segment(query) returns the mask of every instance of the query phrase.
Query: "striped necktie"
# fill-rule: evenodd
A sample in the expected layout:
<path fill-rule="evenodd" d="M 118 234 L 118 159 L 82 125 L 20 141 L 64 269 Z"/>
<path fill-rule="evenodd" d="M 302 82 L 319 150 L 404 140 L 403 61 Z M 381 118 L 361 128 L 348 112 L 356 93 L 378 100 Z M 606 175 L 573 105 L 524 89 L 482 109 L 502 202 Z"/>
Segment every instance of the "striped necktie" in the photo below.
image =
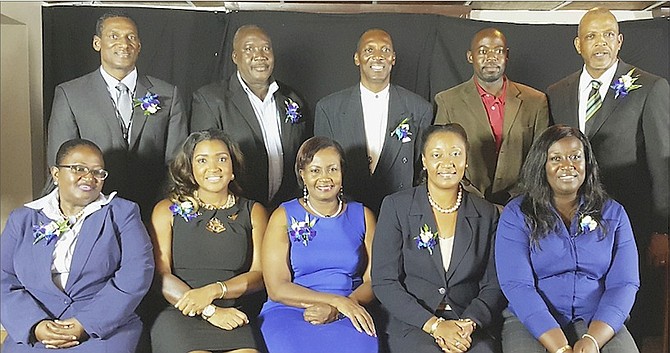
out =
<path fill-rule="evenodd" d="M 117 91 L 117 106 L 116 106 L 118 114 L 117 116 L 121 118 L 120 121 L 122 129 L 123 136 L 125 140 L 128 140 L 129 131 L 132 118 L 132 114 L 133 108 L 129 89 L 124 83 L 120 82 L 116 87 Z"/>
<path fill-rule="evenodd" d="M 592 80 L 591 83 L 592 90 L 591 91 L 588 98 L 585 119 L 587 121 L 596 114 L 596 113 L 602 105 L 602 100 L 599 91 L 601 84 L 598 80 Z"/>

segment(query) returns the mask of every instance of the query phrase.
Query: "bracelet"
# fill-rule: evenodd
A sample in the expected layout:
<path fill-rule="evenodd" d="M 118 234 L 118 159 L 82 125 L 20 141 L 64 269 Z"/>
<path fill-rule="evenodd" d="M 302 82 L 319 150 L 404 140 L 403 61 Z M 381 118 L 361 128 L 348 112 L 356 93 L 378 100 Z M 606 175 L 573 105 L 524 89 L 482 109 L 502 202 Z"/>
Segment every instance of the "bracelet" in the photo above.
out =
<path fill-rule="evenodd" d="M 221 281 L 217 281 L 217 284 L 221 286 L 221 289 L 222 293 L 218 299 L 223 299 L 227 293 L 227 287 L 225 283 Z"/>
<path fill-rule="evenodd" d="M 572 349 L 572 348 L 569 344 L 567 345 L 566 345 L 562 347 L 555 351 L 555 353 L 563 353 L 567 351 Z"/>
<path fill-rule="evenodd" d="M 583 338 L 587 338 L 591 340 L 596 347 L 598 353 L 599 351 L 600 353 L 600 348 L 598 343 L 595 337 L 587 333 L 586 333 L 581 336 Z"/>
<path fill-rule="evenodd" d="M 429 335 L 433 336 L 439 325 L 441 323 L 447 320 L 441 317 L 438 317 L 435 322 L 431 325 L 429 332 Z"/>

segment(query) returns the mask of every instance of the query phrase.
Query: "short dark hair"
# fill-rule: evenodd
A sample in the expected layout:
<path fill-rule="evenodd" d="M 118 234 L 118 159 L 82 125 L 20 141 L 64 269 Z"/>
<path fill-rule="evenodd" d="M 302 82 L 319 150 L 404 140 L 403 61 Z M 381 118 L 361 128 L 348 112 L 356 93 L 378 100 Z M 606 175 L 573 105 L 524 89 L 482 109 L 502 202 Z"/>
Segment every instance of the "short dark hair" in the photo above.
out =
<path fill-rule="evenodd" d="M 311 163 L 316 153 L 327 148 L 335 148 L 339 155 L 343 180 L 346 172 L 346 163 L 344 151 L 340 144 L 336 141 L 330 138 L 322 136 L 314 136 L 305 141 L 300 147 L 297 153 L 295 165 L 295 172 L 298 183 L 302 188 L 304 185 L 302 180 L 299 171 L 304 169 L 309 163 Z"/>
<path fill-rule="evenodd" d="M 457 134 L 464 140 L 466 148 L 466 154 L 470 147 L 467 134 L 464 128 L 460 124 L 456 123 L 448 123 L 443 125 L 431 125 L 423 131 L 421 143 L 421 154 L 424 154 L 427 141 L 434 134 L 441 132 L 451 132 Z"/>
<path fill-rule="evenodd" d="M 86 139 L 76 138 L 64 142 L 59 148 L 56 154 L 55 163 L 56 165 L 60 165 L 64 159 L 68 156 L 73 149 L 80 146 L 86 146 L 90 147 L 95 150 L 99 153 L 102 158 L 103 154 L 98 145 L 91 141 Z"/>
<path fill-rule="evenodd" d="M 520 195 L 524 198 L 520 206 L 526 222 L 530 229 L 531 233 L 530 237 L 533 244 L 537 245 L 540 240 L 556 228 L 559 221 L 553 209 L 553 191 L 548 182 L 545 168 L 548 156 L 548 151 L 551 145 L 560 140 L 567 137 L 576 137 L 583 145 L 586 170 L 585 180 L 578 191 L 578 195 L 583 196 L 583 203 L 578 210 L 578 214 L 588 214 L 604 227 L 602 220 L 602 210 L 605 203 L 609 198 L 600 182 L 598 165 L 591 145 L 586 136 L 578 129 L 565 125 L 554 125 L 546 129 L 533 143 L 527 155 L 519 176 Z M 607 231 L 602 231 L 601 236 L 605 235 Z"/>
<path fill-rule="evenodd" d="M 98 37 L 102 37 L 103 24 L 105 20 L 112 18 L 120 17 L 125 18 L 131 21 L 139 33 L 139 30 L 136 23 L 133 18 L 129 16 L 126 12 L 119 10 L 112 10 L 107 12 L 106 12 L 97 19 L 95 26 L 95 33 Z"/>
<path fill-rule="evenodd" d="M 234 195 L 242 195 L 242 189 L 236 180 L 244 177 L 244 161 L 242 153 L 237 145 L 229 136 L 219 129 L 208 129 L 210 130 L 197 131 L 190 134 L 182 144 L 174 159 L 170 164 L 169 169 L 169 173 L 171 184 L 169 194 L 169 198 L 173 201 L 184 201 L 192 199 L 195 192 L 199 187 L 193 175 L 193 170 L 192 161 L 195 149 L 198 143 L 205 141 L 217 140 L 223 142 L 229 150 L 233 168 L 233 172 L 237 174 L 237 178 L 229 183 L 229 189 Z"/>

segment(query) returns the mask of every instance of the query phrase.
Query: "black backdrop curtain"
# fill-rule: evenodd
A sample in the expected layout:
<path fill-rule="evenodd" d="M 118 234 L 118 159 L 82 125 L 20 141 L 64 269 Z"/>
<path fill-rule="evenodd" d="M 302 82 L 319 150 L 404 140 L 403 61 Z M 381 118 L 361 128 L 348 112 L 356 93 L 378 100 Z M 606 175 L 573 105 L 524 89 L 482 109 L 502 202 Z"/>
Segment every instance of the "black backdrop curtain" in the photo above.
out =
<path fill-rule="evenodd" d="M 358 82 L 358 69 L 352 62 L 358 36 L 366 29 L 376 27 L 384 29 L 391 34 L 398 59 L 392 73 L 392 82 L 409 89 L 431 101 L 436 93 L 466 80 L 472 75 L 472 70 L 465 57 L 472 35 L 484 27 L 497 27 L 507 36 L 510 53 L 507 75 L 513 80 L 543 90 L 550 84 L 581 68 L 582 62 L 572 44 L 577 25 L 526 25 L 477 21 L 433 15 L 403 14 L 320 14 L 285 12 L 213 12 L 144 8 L 123 8 L 138 24 L 143 48 L 137 65 L 140 72 L 160 78 L 178 86 L 189 108 L 192 92 L 206 84 L 232 74 L 236 69 L 230 58 L 232 38 L 236 29 L 242 24 L 253 23 L 265 28 L 272 38 L 275 55 L 275 77 L 302 93 L 311 111 L 320 98 Z M 101 7 L 78 7 L 43 7 L 44 89 L 45 124 L 49 118 L 55 85 L 88 73 L 99 66 L 99 54 L 91 48 L 96 18 L 110 9 Z M 620 23 L 620 31 L 625 35 L 620 57 L 631 64 L 666 78 L 670 78 L 669 57 L 669 20 L 661 18 Z"/>

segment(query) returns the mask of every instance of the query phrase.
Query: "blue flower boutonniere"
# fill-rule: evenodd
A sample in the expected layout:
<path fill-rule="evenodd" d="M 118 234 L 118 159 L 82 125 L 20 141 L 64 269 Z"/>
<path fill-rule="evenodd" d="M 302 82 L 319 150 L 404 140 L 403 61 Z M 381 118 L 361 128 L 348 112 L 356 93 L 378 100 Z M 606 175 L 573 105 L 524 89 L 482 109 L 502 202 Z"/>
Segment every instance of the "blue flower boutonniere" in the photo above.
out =
<path fill-rule="evenodd" d="M 620 96 L 624 97 L 628 95 L 632 91 L 643 86 L 635 83 L 635 82 L 639 77 L 639 75 L 632 77 L 635 68 L 632 68 L 627 74 L 623 75 L 619 78 L 617 80 L 611 87 L 615 92 L 615 100 Z"/>
<path fill-rule="evenodd" d="M 411 137 L 412 133 L 410 130 L 410 125 L 406 122 L 408 122 L 409 118 L 405 118 L 392 130 L 390 135 L 392 136 L 396 136 L 397 139 L 403 143 L 410 142 L 411 140 L 410 135 Z"/>
<path fill-rule="evenodd" d="M 34 238 L 33 245 L 39 243 L 42 239 L 46 239 L 45 246 L 47 246 L 53 240 L 71 229 L 71 223 L 66 219 L 62 219 L 57 221 L 53 221 L 45 225 L 41 222 L 37 225 L 33 225 L 33 234 Z"/>
<path fill-rule="evenodd" d="M 173 215 L 177 215 L 180 216 L 187 222 L 198 217 L 199 213 L 195 211 L 193 204 L 189 200 L 181 203 L 173 203 L 169 208 Z"/>
<path fill-rule="evenodd" d="M 582 215 L 580 218 L 579 228 L 579 232 L 578 234 L 586 233 L 588 231 L 592 231 L 596 229 L 598 225 L 598 223 L 589 215 Z"/>
<path fill-rule="evenodd" d="M 143 111 L 144 116 L 148 116 L 154 114 L 162 108 L 159 106 L 160 102 L 157 98 L 159 96 L 156 94 L 152 94 L 151 92 L 147 92 L 144 97 L 138 99 L 134 99 L 134 103 L 133 108 L 140 106 Z"/>
<path fill-rule="evenodd" d="M 306 246 L 316 236 L 316 232 L 313 228 L 317 220 L 316 218 L 310 219 L 309 214 L 306 212 L 304 221 L 299 221 L 292 217 L 291 218 L 291 223 L 290 227 L 288 231 L 290 237 L 293 242 L 299 242 Z"/>
<path fill-rule="evenodd" d="M 300 106 L 290 98 L 287 98 L 284 103 L 285 103 L 286 109 L 286 117 L 285 121 L 286 123 L 291 122 L 289 123 L 294 124 L 298 123 L 302 116 L 301 112 L 300 111 Z"/>
<path fill-rule="evenodd" d="M 430 255 L 433 255 L 433 250 L 437 243 L 438 232 L 432 232 L 427 224 L 424 224 L 420 231 L 420 234 L 413 238 L 416 240 L 416 244 L 418 249 L 427 249 Z"/>

